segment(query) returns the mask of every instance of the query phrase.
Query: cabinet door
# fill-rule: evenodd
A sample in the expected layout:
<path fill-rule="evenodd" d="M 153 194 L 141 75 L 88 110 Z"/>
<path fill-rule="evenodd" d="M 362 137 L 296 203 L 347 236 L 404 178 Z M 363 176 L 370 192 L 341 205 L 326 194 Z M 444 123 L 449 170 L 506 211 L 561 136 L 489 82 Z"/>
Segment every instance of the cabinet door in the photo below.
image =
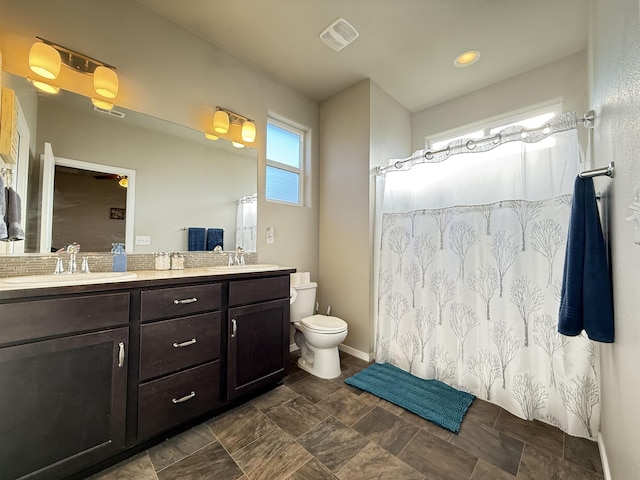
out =
<path fill-rule="evenodd" d="M 289 341 L 289 300 L 280 300 L 233 308 L 228 309 L 228 399 L 231 400 L 262 386 L 281 379 L 285 376 L 288 363 Z"/>
<path fill-rule="evenodd" d="M 124 446 L 126 393 L 126 355 L 128 351 L 128 327 L 73 336 L 0 349 L 0 410 L 2 417 L 0 424 L 0 479 L 13 479 L 25 476 L 50 480 L 64 477 L 116 452 Z"/>

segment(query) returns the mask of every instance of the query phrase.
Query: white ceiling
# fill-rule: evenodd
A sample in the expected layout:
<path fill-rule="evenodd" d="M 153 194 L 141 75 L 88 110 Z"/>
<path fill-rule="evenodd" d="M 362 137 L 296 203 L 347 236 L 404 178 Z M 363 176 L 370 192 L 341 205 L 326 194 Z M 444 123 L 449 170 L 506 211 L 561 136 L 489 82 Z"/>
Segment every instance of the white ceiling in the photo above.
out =
<path fill-rule="evenodd" d="M 137 0 L 143 4 L 205 39 L 299 90 L 314 101 L 320 102 L 368 77 L 412 113 L 583 50 L 587 47 L 587 0 L 180 0 Z M 317 37 L 324 28 L 341 16 L 352 24 L 361 35 L 339 53 L 332 50 Z M 457 54 L 470 49 L 481 51 L 481 59 L 471 67 L 459 68 L 452 64 Z"/>

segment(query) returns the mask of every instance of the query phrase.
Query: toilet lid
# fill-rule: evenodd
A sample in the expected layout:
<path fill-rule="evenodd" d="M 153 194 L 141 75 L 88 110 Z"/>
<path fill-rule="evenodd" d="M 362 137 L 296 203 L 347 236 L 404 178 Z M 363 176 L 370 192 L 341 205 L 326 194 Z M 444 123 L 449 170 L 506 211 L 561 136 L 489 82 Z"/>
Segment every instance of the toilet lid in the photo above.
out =
<path fill-rule="evenodd" d="M 327 333 L 337 333 L 342 332 L 347 329 L 347 324 L 341 319 L 337 317 L 322 315 L 317 314 L 303 319 L 299 322 L 307 329 L 318 332 Z"/>

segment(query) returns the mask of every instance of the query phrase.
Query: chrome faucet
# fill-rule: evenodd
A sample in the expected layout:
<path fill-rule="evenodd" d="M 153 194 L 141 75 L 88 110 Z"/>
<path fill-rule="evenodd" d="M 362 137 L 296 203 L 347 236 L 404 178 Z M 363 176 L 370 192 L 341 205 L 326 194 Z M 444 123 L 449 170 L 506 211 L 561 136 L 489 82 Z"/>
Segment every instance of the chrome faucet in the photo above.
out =
<path fill-rule="evenodd" d="M 77 254 L 80 250 L 80 245 L 74 242 L 66 247 L 66 251 L 70 254 L 68 265 L 68 274 L 72 274 L 77 272 L 77 263 L 76 258 Z"/>
<path fill-rule="evenodd" d="M 73 243 L 65 246 L 56 251 L 56 253 L 64 252 L 68 252 L 70 255 L 68 263 L 68 268 L 66 273 L 72 274 L 77 272 L 77 259 L 76 261 L 77 254 L 80 250 L 80 245 L 74 241 Z M 65 273 L 64 269 L 61 258 L 57 258 L 56 266 L 53 274 L 58 274 Z M 88 263 L 87 265 L 87 272 L 88 270 Z"/>
<path fill-rule="evenodd" d="M 245 265 L 244 254 L 244 250 L 242 246 L 237 246 L 235 255 L 234 260 L 234 264 L 237 265 Z"/>

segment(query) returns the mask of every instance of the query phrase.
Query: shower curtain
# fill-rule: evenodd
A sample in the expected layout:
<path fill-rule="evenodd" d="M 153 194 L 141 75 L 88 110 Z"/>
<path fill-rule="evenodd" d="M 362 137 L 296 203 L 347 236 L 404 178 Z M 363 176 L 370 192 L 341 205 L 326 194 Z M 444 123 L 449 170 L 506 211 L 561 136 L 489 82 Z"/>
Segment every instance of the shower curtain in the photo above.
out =
<path fill-rule="evenodd" d="M 382 209 L 378 216 L 379 245 L 376 340 L 376 361 L 391 363 L 422 378 L 434 378 L 496 404 L 522 418 L 553 424 L 572 435 L 593 438 L 599 431 L 600 398 L 595 344 L 584 336 L 564 337 L 557 332 L 558 311 L 573 181 L 582 168 L 574 113 L 561 115 L 535 134 L 513 126 L 484 141 L 456 141 L 448 150 L 424 159 L 424 151 L 384 175 Z M 468 152 L 448 158 L 451 151 Z"/>
<path fill-rule="evenodd" d="M 241 246 L 246 252 L 255 252 L 257 249 L 256 240 L 257 242 L 257 194 L 244 196 L 237 201 L 236 232 L 236 242 L 235 246 Z"/>

